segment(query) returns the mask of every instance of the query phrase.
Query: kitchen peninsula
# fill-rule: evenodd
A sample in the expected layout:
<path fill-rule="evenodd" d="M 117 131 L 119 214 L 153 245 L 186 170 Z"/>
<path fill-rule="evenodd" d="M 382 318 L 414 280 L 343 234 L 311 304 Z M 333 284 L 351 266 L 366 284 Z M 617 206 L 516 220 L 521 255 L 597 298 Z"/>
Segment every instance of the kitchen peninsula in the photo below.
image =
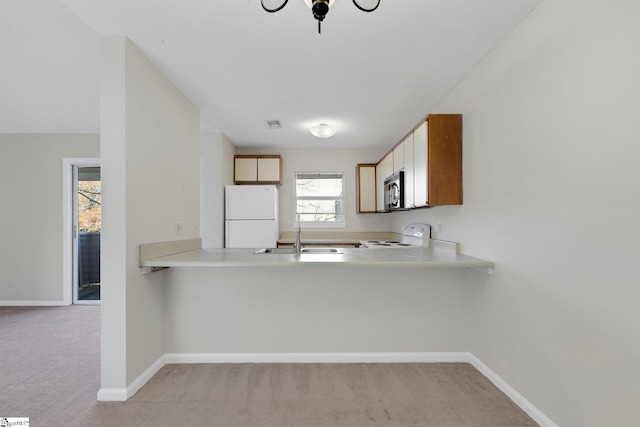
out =
<path fill-rule="evenodd" d="M 365 248 L 333 248 L 337 253 L 296 253 L 254 254 L 257 249 L 201 249 L 199 239 L 166 243 L 140 245 L 141 267 L 150 276 L 163 275 L 165 342 L 166 359 L 170 363 L 198 363 L 250 361 L 332 360 L 369 361 L 392 361 L 400 353 L 412 352 L 427 357 L 466 350 L 470 303 L 483 291 L 495 264 L 458 253 L 458 243 L 432 240 L 428 248 L 385 250 L 373 250 Z"/>
<path fill-rule="evenodd" d="M 433 240 L 429 248 L 383 251 L 379 251 L 360 248 L 341 248 L 337 253 L 255 253 L 260 248 L 250 249 L 204 249 L 180 250 L 171 254 L 171 242 L 167 242 L 169 255 L 149 257 L 145 255 L 141 255 L 140 266 L 150 268 L 179 267 L 201 267 L 220 268 L 230 267 L 243 268 L 334 268 L 391 267 L 414 268 L 475 268 L 482 269 L 491 274 L 493 270 L 494 263 L 458 253 L 458 243 L 437 240 Z M 145 254 L 145 245 L 141 245 L 141 254 Z"/>

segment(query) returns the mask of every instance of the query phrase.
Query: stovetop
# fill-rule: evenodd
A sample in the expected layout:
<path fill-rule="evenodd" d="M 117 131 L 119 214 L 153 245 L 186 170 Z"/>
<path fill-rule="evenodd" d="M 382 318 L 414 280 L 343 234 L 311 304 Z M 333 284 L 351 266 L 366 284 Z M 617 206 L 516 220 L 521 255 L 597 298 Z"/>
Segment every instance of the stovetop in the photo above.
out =
<path fill-rule="evenodd" d="M 389 241 L 368 240 L 360 242 L 361 246 L 364 246 L 371 249 L 376 248 L 382 248 L 380 249 L 389 248 L 405 248 L 418 247 L 422 247 L 422 245 L 412 244 L 407 242 L 395 241 Z"/>
<path fill-rule="evenodd" d="M 409 224 L 403 228 L 401 240 L 366 240 L 360 241 L 360 246 L 370 249 L 407 249 L 429 247 L 430 237 L 430 226 L 427 224 L 412 223 L 414 224 Z"/>

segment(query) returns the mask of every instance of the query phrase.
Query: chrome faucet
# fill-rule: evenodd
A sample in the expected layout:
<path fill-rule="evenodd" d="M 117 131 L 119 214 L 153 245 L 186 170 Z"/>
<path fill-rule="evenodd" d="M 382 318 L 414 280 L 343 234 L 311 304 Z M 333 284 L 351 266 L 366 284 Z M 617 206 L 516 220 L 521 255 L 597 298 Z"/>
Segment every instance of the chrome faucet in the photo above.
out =
<path fill-rule="evenodd" d="M 296 239 L 294 245 L 294 246 L 296 253 L 300 253 L 301 251 L 301 238 L 300 240 L 301 230 L 300 214 L 299 212 L 295 215 L 297 215 L 297 224 Z"/>

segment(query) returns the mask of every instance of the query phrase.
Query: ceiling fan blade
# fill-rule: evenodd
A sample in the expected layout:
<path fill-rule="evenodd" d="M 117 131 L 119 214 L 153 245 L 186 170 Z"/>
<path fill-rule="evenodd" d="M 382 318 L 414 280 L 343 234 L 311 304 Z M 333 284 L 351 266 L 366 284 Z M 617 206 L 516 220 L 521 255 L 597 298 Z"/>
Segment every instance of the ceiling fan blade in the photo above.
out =
<path fill-rule="evenodd" d="M 284 3 L 280 6 L 278 8 L 272 9 L 267 8 L 264 3 L 264 0 L 261 0 L 261 4 L 264 10 L 270 13 L 274 13 L 279 11 L 280 10 L 285 7 L 288 2 L 288 0 L 284 0 Z"/>
<path fill-rule="evenodd" d="M 376 5 L 373 8 L 369 9 L 363 7 L 359 5 L 356 1 L 357 0 L 352 0 L 355 6 L 362 11 L 367 12 L 371 12 L 376 10 L 380 4 L 380 0 L 378 0 Z"/>

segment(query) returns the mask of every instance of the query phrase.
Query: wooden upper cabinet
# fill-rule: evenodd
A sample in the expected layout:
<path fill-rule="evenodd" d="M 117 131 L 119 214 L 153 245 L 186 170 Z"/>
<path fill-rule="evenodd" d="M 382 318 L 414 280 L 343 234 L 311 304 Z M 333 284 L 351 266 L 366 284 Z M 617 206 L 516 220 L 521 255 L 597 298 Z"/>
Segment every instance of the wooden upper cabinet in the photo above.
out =
<path fill-rule="evenodd" d="M 358 164 L 356 167 L 356 194 L 357 200 L 356 207 L 357 213 L 374 213 L 377 211 L 376 206 L 376 164 Z"/>
<path fill-rule="evenodd" d="M 384 202 L 384 179 L 398 170 L 404 169 L 404 204 L 408 209 L 429 207 L 443 205 L 459 205 L 463 204 L 462 169 L 462 114 L 433 114 L 427 116 L 423 121 L 375 165 L 376 199 L 376 211 L 385 213 Z"/>
<path fill-rule="evenodd" d="M 416 207 L 447 205 L 461 205 L 463 201 L 462 174 L 462 114 L 435 114 L 428 117 L 414 132 L 414 198 Z"/>
<path fill-rule="evenodd" d="M 279 155 L 234 155 L 234 182 L 237 184 L 282 184 L 283 180 L 283 172 L 282 157 Z"/>

